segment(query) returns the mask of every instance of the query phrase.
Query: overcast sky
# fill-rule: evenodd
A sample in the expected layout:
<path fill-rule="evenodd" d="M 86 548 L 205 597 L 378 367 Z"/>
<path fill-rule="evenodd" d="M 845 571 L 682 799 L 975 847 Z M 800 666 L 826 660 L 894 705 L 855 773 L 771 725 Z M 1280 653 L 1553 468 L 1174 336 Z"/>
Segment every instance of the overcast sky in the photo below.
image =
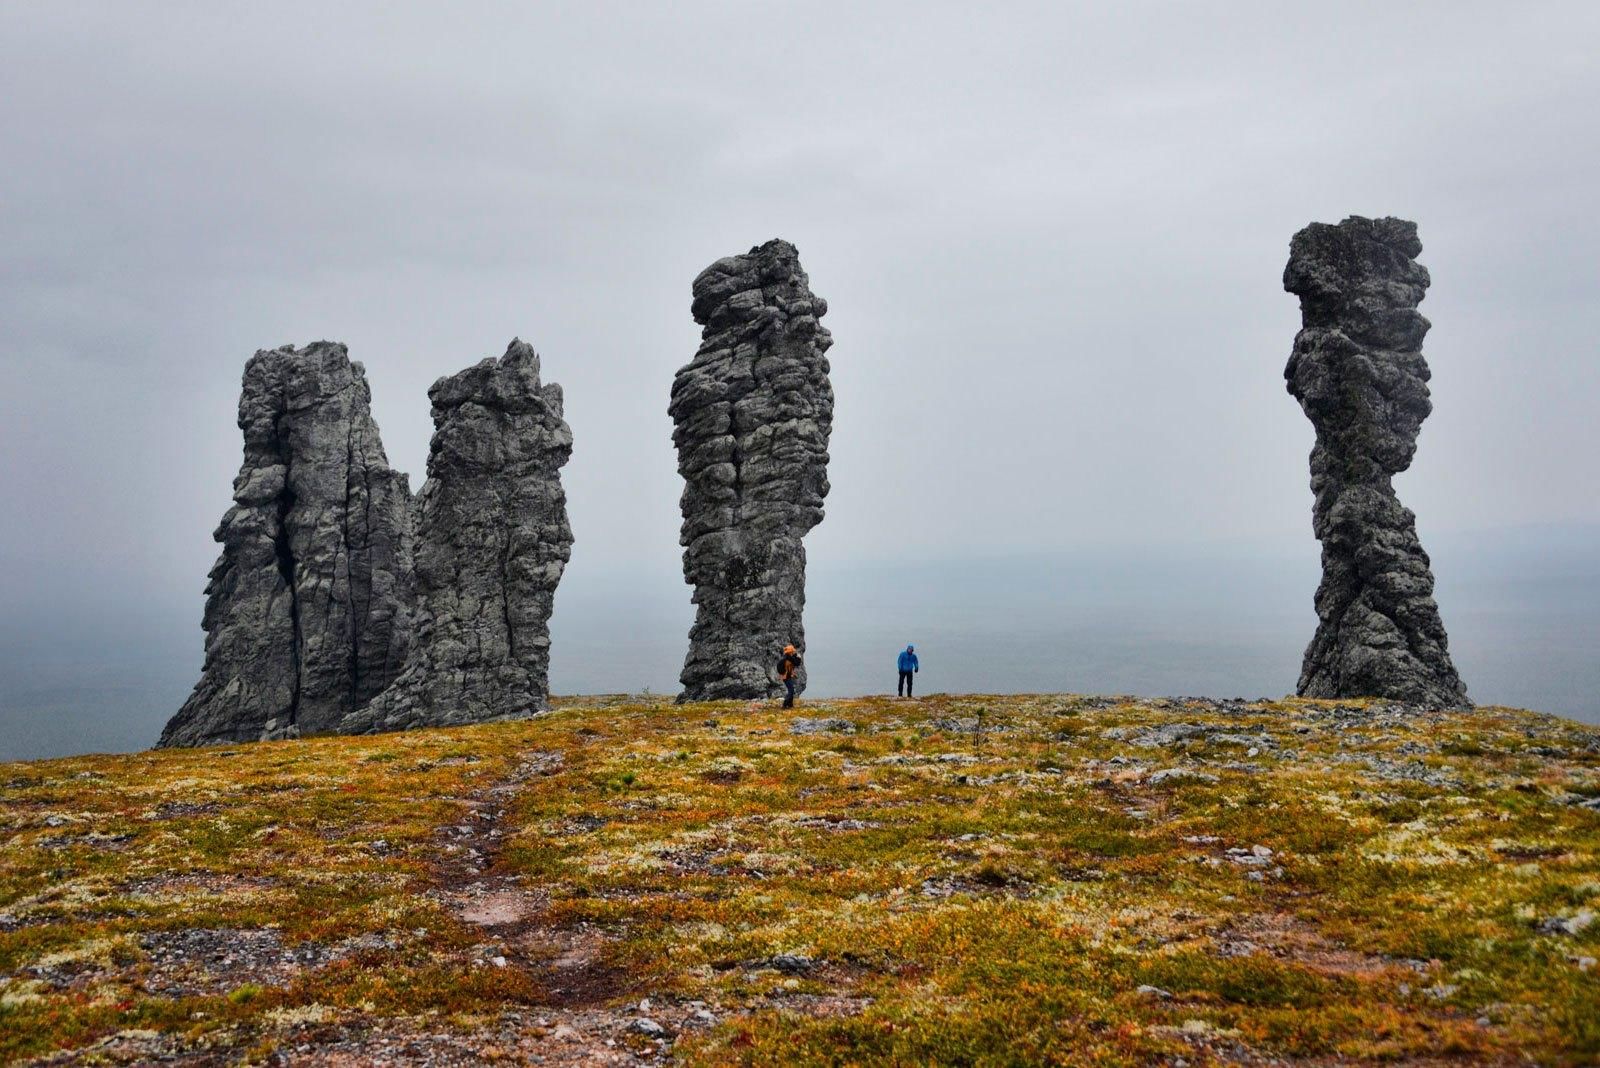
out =
<path fill-rule="evenodd" d="M 689 282 L 709 262 L 779 235 L 794 242 L 829 311 L 837 404 L 827 521 L 809 539 L 812 559 L 841 563 L 1134 544 L 1273 543 L 1312 552 L 1307 462 L 1312 432 L 1280 379 L 1299 316 L 1280 281 L 1290 235 L 1308 222 L 1390 213 L 1417 220 L 1434 286 L 1424 305 L 1436 408 L 1400 490 L 1424 534 L 1600 520 L 1596 265 L 1600 252 L 1600 4 L 1278 4 L 319 4 L 0 2 L 0 581 L 9 622 L 39 609 L 96 614 L 123 600 L 175 601 L 198 657 L 200 594 L 241 452 L 235 414 L 242 363 L 258 348 L 334 338 L 366 365 L 389 459 L 422 483 L 431 381 L 528 338 L 565 391 L 576 451 L 564 475 L 577 542 L 563 592 L 632 572 L 677 578 L 678 481 L 666 407 L 672 375 L 695 351 Z"/>

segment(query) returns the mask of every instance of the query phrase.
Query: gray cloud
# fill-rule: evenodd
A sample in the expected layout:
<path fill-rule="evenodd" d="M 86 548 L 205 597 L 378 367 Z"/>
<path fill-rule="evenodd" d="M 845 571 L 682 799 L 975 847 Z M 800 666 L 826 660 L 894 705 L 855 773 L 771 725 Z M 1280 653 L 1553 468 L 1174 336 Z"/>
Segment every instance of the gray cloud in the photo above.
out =
<path fill-rule="evenodd" d="M 711 260 L 780 234 L 795 242 L 830 312 L 838 407 L 829 517 L 810 542 L 819 567 L 986 552 L 1072 553 L 1098 546 L 1263 542 L 1312 560 L 1306 466 L 1311 430 L 1280 382 L 1298 311 L 1278 286 L 1289 236 L 1308 221 L 1387 212 L 1418 219 L 1435 287 L 1426 304 L 1437 409 L 1401 491 L 1423 533 L 1600 521 L 1592 266 L 1600 246 L 1600 155 L 1591 132 L 1600 85 L 1600 9 L 1591 4 L 1342 4 L 1313 13 L 1270 5 L 466 5 L 156 4 L 9 4 L 0 9 L 0 283 L 0 576 L 15 624 L 29 612 L 142 618 L 198 649 L 199 593 L 239 452 L 233 412 L 242 362 L 255 348 L 334 337 L 367 364 L 390 457 L 420 484 L 429 428 L 425 390 L 432 379 L 528 337 L 567 392 L 577 451 L 565 474 L 578 543 L 562 596 L 575 605 L 617 573 L 676 576 L 677 491 L 665 392 L 698 337 L 687 311 L 690 278 Z"/>

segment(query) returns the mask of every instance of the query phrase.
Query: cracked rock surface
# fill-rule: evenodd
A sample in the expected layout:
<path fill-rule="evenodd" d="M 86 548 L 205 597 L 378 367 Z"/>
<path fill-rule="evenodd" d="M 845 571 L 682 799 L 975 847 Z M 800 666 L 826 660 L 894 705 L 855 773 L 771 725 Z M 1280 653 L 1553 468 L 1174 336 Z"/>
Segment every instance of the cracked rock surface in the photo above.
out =
<path fill-rule="evenodd" d="M 540 359 L 529 344 L 514 339 L 504 355 L 439 380 L 429 389 L 435 431 L 431 441 L 427 479 L 416 498 L 416 629 L 411 661 L 390 690 L 345 718 L 340 730 L 354 733 L 468 723 L 528 714 L 548 708 L 549 621 L 555 593 L 573 543 L 559 471 L 570 458 L 572 443 L 559 384 L 540 384 Z"/>
<path fill-rule="evenodd" d="M 256 353 L 246 364 L 237 419 L 244 438 L 244 461 L 234 484 L 234 502 L 214 534 L 223 551 L 210 573 L 203 623 L 207 636 L 203 673 L 192 694 L 161 734 L 162 746 L 206 745 L 328 731 L 394 681 L 406 659 L 410 635 L 410 554 L 408 476 L 389 467 L 370 408 L 370 392 L 361 363 L 350 361 L 345 345 L 322 341 L 297 350 L 289 346 Z"/>
<path fill-rule="evenodd" d="M 695 587 L 696 615 L 683 671 L 681 700 L 767 697 L 782 692 L 773 668 L 786 643 L 804 651 L 805 554 L 802 539 L 822 518 L 834 398 L 825 354 L 833 338 L 819 322 L 828 305 L 811 291 L 794 245 L 775 239 L 744 254 L 718 260 L 694 279 L 692 313 L 704 332 L 695 358 L 676 373 L 669 409 L 685 488 L 681 499 L 685 581 Z"/>
<path fill-rule="evenodd" d="M 1305 655 L 1297 692 L 1309 697 L 1380 697 L 1436 707 L 1468 707 L 1467 692 L 1449 656 L 1446 632 L 1433 596 L 1434 580 L 1415 529 L 1414 514 L 1399 503 L 1391 483 L 1412 461 L 1421 424 L 1430 413 L 1429 369 L 1420 349 L 1430 324 L 1417 310 L 1431 279 L 1415 258 L 1422 251 L 1414 223 L 1396 218 L 1369 219 L 1353 215 L 1337 225 L 1312 224 L 1295 235 L 1284 277 L 1284 288 L 1300 298 L 1303 322 L 1285 372 L 1288 388 L 1317 430 L 1311 458 L 1314 532 L 1322 544 L 1323 577 L 1315 598 L 1319 625 Z"/>

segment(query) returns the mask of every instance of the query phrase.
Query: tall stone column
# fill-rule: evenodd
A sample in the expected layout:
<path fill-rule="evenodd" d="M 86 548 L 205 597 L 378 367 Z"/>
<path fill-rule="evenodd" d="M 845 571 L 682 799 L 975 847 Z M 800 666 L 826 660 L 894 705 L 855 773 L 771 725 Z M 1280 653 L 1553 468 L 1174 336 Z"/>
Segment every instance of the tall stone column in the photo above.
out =
<path fill-rule="evenodd" d="M 204 669 L 192 695 L 161 733 L 162 746 L 204 745 L 333 731 L 345 715 L 367 703 L 399 674 L 409 649 L 411 604 L 409 494 L 406 475 L 389 467 L 370 408 L 370 392 L 361 363 L 350 361 L 344 344 L 319 342 L 300 349 L 259 350 L 246 364 L 237 420 L 244 437 L 244 455 L 231 506 L 214 535 L 223 550 L 210 574 L 203 623 L 207 636 Z"/>
<path fill-rule="evenodd" d="M 340 729 L 351 734 L 514 718 L 548 708 L 549 625 L 554 596 L 573 544 L 559 472 L 571 456 L 572 436 L 564 417 L 561 386 L 540 383 L 540 359 L 529 344 L 514 339 L 504 354 L 437 381 L 429 390 L 435 431 L 431 441 L 427 479 L 416 500 L 416 630 L 411 661 L 391 689 L 345 719 Z"/>
<path fill-rule="evenodd" d="M 692 315 L 703 328 L 701 344 L 693 360 L 676 374 L 669 407 L 685 490 L 681 499 L 685 581 L 694 586 L 695 619 L 681 680 L 681 700 L 767 697 L 782 692 L 773 670 L 785 644 L 804 650 L 805 534 L 822 519 L 834 398 L 825 354 L 833 338 L 819 322 L 828 305 L 811 291 L 794 245 L 775 239 L 744 254 L 721 259 L 702 272 L 693 283 Z"/>
<path fill-rule="evenodd" d="M 1416 532 L 1413 513 L 1398 502 L 1390 480 L 1411 465 L 1421 424 L 1430 413 L 1429 369 L 1420 349 L 1430 323 L 1416 310 L 1430 282 L 1428 271 L 1414 260 L 1422 249 L 1414 223 L 1394 218 L 1371 219 L 1353 216 L 1336 225 L 1312 224 L 1293 236 L 1283 286 L 1300 298 L 1303 323 L 1285 371 L 1287 386 L 1315 427 L 1316 441 L 1310 458 L 1314 532 L 1322 544 L 1323 577 L 1315 598 L 1319 625 L 1305 655 L 1297 692 L 1308 697 L 1378 697 L 1445 708 L 1469 705 L 1466 690 L 1450 658 L 1446 632 L 1433 596 L 1434 580 Z"/>

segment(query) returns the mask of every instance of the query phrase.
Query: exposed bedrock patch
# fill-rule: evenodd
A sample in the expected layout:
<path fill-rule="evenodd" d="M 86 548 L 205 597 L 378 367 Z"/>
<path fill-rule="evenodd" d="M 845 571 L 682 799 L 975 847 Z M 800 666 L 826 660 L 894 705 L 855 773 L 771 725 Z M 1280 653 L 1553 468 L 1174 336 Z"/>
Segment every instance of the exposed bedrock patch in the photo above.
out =
<path fill-rule="evenodd" d="M 669 409 L 685 488 L 681 500 L 685 580 L 694 586 L 695 614 L 679 700 L 767 697 L 781 692 L 773 667 L 786 643 L 804 650 L 805 534 L 822 519 L 834 398 L 825 354 L 833 338 L 819 322 L 828 305 L 811 291 L 794 245 L 775 239 L 744 254 L 721 259 L 702 272 L 693 283 L 692 315 L 704 330 L 695 358 L 676 373 Z"/>
<path fill-rule="evenodd" d="M 1468 706 L 1467 692 L 1448 654 L 1447 637 L 1434 597 L 1430 560 L 1418 541 L 1413 513 L 1398 503 L 1391 477 L 1411 465 L 1422 420 L 1430 414 L 1429 369 L 1420 349 L 1430 323 L 1416 310 L 1430 282 L 1428 271 L 1414 260 L 1421 250 L 1414 223 L 1394 218 L 1370 219 L 1352 216 L 1337 225 L 1311 224 L 1293 237 L 1284 288 L 1300 297 L 1303 322 L 1285 372 L 1288 388 L 1315 427 L 1316 441 L 1310 458 L 1314 530 L 1322 545 L 1323 577 L 1315 598 L 1320 623 L 1305 655 L 1298 693 L 1314 697 L 1376 696 L 1438 707 Z"/>
<path fill-rule="evenodd" d="M 539 357 L 530 345 L 514 339 L 505 354 L 438 381 L 429 389 L 435 431 L 431 441 L 427 479 L 416 498 L 416 630 L 411 662 L 390 690 L 346 717 L 340 729 L 353 733 L 476 722 L 528 714 L 548 707 L 549 622 L 555 593 L 573 543 L 559 471 L 570 458 L 572 443 L 559 384 L 541 385 Z"/>
<path fill-rule="evenodd" d="M 193 746 L 335 730 L 343 717 L 366 703 L 396 679 L 409 647 L 411 588 L 409 493 L 406 475 L 389 467 L 370 408 L 370 393 L 362 365 L 349 360 L 345 345 L 324 341 L 296 350 L 289 346 L 256 353 L 246 364 L 237 420 L 244 437 L 244 460 L 234 484 L 234 502 L 213 536 L 224 547 L 210 574 L 203 623 L 207 636 L 203 672 L 190 698 L 166 726 L 159 745 Z"/>

